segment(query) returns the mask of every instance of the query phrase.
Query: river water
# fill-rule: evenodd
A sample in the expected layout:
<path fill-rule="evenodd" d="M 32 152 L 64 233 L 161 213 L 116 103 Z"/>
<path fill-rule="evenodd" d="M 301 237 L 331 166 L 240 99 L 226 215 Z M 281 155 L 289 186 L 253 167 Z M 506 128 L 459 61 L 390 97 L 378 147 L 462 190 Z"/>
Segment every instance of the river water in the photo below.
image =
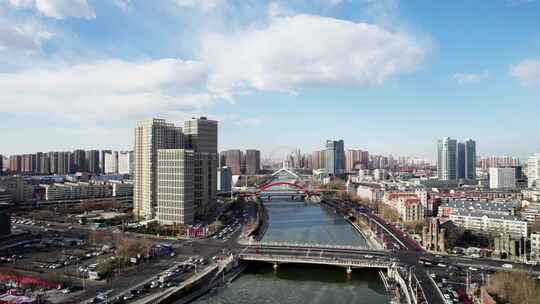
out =
<path fill-rule="evenodd" d="M 194 303 L 201 304 L 205 303 L 214 304 L 243 304 L 254 303 L 283 304 L 335 304 L 346 303 L 385 304 L 389 303 L 389 299 L 385 292 L 383 285 L 376 271 L 359 269 L 353 271 L 352 277 L 348 279 L 344 269 L 335 267 L 325 267 L 310 265 L 298 265 L 290 264 L 280 265 L 279 270 L 274 272 L 271 264 L 259 263 L 252 263 L 245 272 L 230 285 L 222 288 L 215 294 L 205 296 Z M 340 216 L 316 204 L 275 198 L 271 201 L 264 201 L 268 212 L 270 224 L 262 241 L 269 242 L 312 243 L 338 245 L 344 245 L 365 246 L 365 241 L 360 234 Z"/>

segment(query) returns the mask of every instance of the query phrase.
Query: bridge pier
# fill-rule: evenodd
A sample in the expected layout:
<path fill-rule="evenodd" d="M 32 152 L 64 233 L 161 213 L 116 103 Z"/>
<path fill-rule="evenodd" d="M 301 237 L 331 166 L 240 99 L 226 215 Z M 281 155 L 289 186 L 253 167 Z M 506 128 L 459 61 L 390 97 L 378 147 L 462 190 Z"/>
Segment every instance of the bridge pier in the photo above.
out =
<path fill-rule="evenodd" d="M 274 271 L 277 271 L 279 267 L 278 263 L 276 262 L 274 262 L 273 267 Z"/>
<path fill-rule="evenodd" d="M 349 266 L 347 266 L 346 270 L 346 274 L 348 279 L 351 279 L 352 275 L 352 268 Z"/>

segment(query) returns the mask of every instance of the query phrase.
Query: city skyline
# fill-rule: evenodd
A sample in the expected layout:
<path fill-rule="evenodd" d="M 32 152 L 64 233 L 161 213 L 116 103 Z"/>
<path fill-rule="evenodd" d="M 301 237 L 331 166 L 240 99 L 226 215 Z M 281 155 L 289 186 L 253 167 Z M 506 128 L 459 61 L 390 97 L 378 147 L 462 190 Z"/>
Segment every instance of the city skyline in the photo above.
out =
<path fill-rule="evenodd" d="M 538 17 L 540 1 L 503 0 L 487 3 L 417 3 L 393 1 L 232 1 L 166 1 L 150 4 L 144 1 L 104 1 L 50 2 L 49 6 L 37 5 L 35 1 L 0 1 L 0 23 L 6 25 L 6 31 L 0 34 L 0 100 L 0 128 L 4 142 L 2 153 L 7 155 L 41 150 L 53 151 L 100 147 L 116 150 L 129 149 L 133 144 L 132 124 L 145 118 L 158 117 L 177 122 L 203 115 L 221 122 L 219 150 L 257 148 L 267 157 L 300 147 L 306 150 L 318 150 L 325 138 L 343 138 L 347 148 L 366 149 L 375 153 L 407 155 L 435 159 L 433 144 L 440 137 L 473 138 L 479 142 L 478 155 L 512 155 L 524 158 L 540 149 L 540 140 L 536 135 L 537 98 L 540 76 Z M 318 41 L 328 41 L 335 47 L 329 48 Z M 297 69 L 290 68 L 302 62 L 309 63 Z M 296 49 L 311 49 L 311 56 Z M 371 43 L 379 40 L 381 47 Z"/>

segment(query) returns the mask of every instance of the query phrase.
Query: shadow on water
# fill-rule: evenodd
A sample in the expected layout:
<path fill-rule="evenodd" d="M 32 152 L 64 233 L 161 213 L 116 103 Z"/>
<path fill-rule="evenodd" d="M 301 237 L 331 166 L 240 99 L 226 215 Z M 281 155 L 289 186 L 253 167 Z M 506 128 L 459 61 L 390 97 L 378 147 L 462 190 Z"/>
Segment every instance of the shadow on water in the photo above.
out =
<path fill-rule="evenodd" d="M 347 284 L 351 286 L 368 288 L 381 295 L 387 294 L 381 281 L 377 270 L 373 269 L 354 269 L 349 279 L 346 274 L 345 268 L 333 266 L 317 265 L 306 265 L 289 263 L 287 264 L 280 264 L 278 270 L 274 272 L 273 265 L 263 262 L 250 262 L 244 274 L 249 275 L 256 275 L 262 278 L 276 278 L 282 280 L 294 281 L 311 282 L 330 284 Z"/>

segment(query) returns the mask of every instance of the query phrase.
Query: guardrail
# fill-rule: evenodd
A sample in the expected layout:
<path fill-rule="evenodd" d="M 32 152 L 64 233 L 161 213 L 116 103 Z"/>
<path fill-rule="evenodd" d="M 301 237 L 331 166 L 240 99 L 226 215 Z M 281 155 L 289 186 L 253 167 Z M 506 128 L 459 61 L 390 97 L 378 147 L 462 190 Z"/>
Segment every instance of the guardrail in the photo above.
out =
<path fill-rule="evenodd" d="M 320 249 L 318 248 L 327 249 L 353 250 L 379 251 L 383 250 L 372 250 L 366 246 L 358 246 L 338 245 L 324 244 L 296 243 L 274 242 L 268 242 L 246 241 L 242 241 L 238 244 L 243 245 L 256 247 L 256 246 L 260 247 L 264 246 L 273 247 L 294 247 L 307 248 L 311 248 Z"/>
<path fill-rule="evenodd" d="M 291 256 L 260 254 L 239 254 L 239 258 L 246 260 L 262 261 L 278 263 L 280 262 L 285 263 L 289 262 L 294 262 L 310 264 L 339 265 L 338 266 L 362 267 L 383 268 L 387 268 L 391 266 L 392 262 L 388 261 L 366 260 L 361 259 L 359 260 L 332 258 L 319 257 L 321 258 Z"/>

